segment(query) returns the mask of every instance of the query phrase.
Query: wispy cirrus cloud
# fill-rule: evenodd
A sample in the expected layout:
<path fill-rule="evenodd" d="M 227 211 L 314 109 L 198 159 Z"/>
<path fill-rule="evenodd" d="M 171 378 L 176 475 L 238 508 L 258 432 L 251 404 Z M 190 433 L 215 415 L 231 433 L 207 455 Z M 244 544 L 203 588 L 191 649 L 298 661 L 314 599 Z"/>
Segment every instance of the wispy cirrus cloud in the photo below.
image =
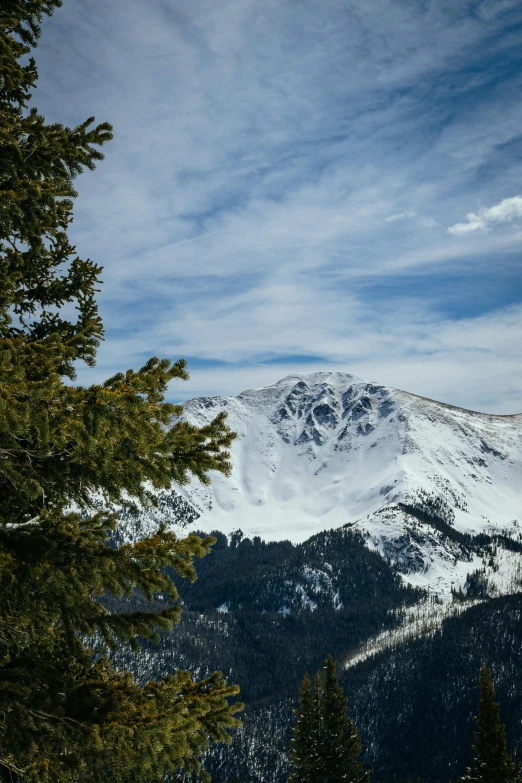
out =
<path fill-rule="evenodd" d="M 485 404 L 479 392 L 481 375 L 490 377 L 481 348 L 465 351 L 446 340 L 444 353 L 428 352 L 424 323 L 433 335 L 457 335 L 467 322 L 489 329 L 503 368 L 496 392 L 487 398 L 489 407 L 514 405 L 513 382 L 522 386 L 522 363 L 506 343 L 520 336 L 520 323 L 510 315 L 522 297 L 513 262 L 520 241 L 515 231 L 487 231 L 517 220 L 506 194 L 518 193 L 522 177 L 522 103 L 518 99 L 522 70 L 522 7 L 507 0 L 445 1 L 338 0 L 293 2 L 241 0 L 164 0 L 68 1 L 45 26 L 37 57 L 42 78 L 35 100 L 49 119 L 75 124 L 92 114 L 113 121 L 116 135 L 96 173 L 79 178 L 73 238 L 80 252 L 105 266 L 100 302 L 109 340 L 101 349 L 98 373 L 111 372 L 153 354 L 188 355 L 208 390 L 240 392 L 250 371 L 284 374 L 305 356 L 316 362 L 334 363 L 400 386 L 392 367 L 404 373 L 404 386 L 471 406 Z M 465 366 L 472 383 L 436 381 L 445 361 L 448 369 Z M 470 204 L 497 205 L 469 213 Z"/>
<path fill-rule="evenodd" d="M 410 219 L 416 217 L 416 213 L 412 211 L 403 211 L 394 214 L 386 218 L 386 222 L 394 222 L 398 220 Z"/>

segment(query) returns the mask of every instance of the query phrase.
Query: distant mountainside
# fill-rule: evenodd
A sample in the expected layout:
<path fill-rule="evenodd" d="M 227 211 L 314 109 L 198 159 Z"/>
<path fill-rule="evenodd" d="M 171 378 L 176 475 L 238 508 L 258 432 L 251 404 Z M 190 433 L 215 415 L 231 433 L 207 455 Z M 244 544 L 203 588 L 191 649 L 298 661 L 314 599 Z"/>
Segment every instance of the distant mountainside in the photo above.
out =
<path fill-rule="evenodd" d="M 363 742 L 365 761 L 375 769 L 375 780 L 414 779 L 419 775 L 429 783 L 461 775 L 468 762 L 480 662 L 487 661 L 499 676 L 510 742 L 519 736 L 522 699 L 521 638 L 522 586 L 522 415 L 498 416 L 467 411 L 335 372 L 286 377 L 275 385 L 227 398 L 199 398 L 184 403 L 184 417 L 201 426 L 223 410 L 238 436 L 232 447 L 232 476 L 215 475 L 209 487 L 196 482 L 158 494 L 158 508 L 122 514 L 117 535 L 120 540 L 141 538 L 164 520 L 177 529 L 213 532 L 218 540 L 211 554 L 199 563 L 196 584 L 179 583 L 184 609 L 180 625 L 162 636 L 159 647 L 147 643 L 138 654 L 124 648 L 116 654 L 117 662 L 143 681 L 186 667 L 199 676 L 219 668 L 240 687 L 247 706 L 243 731 L 236 733 L 231 748 L 211 747 L 205 762 L 216 783 L 285 783 L 288 771 L 287 749 L 299 685 L 305 671 L 314 672 L 331 652 L 339 663 Z M 106 596 L 107 607 L 145 608 L 138 593 L 123 601 Z M 438 748 L 436 763 L 432 763 L 433 736 Z"/>
<path fill-rule="evenodd" d="M 173 524 L 195 523 L 201 530 L 219 530 L 227 535 L 239 529 L 247 536 L 301 542 L 318 532 L 350 524 L 365 536 L 367 544 L 398 565 L 409 582 L 446 594 L 465 585 L 468 572 L 482 567 L 482 561 L 466 544 L 467 538 L 485 533 L 520 540 L 522 528 L 522 415 L 497 416 L 469 411 L 361 380 L 343 373 L 318 373 L 288 377 L 266 388 L 246 391 L 236 397 L 197 398 L 184 403 L 184 417 L 199 426 L 211 420 L 218 412 L 227 411 L 229 426 L 239 434 L 232 448 L 232 477 L 214 476 L 210 487 L 195 482 L 162 494 L 159 510 L 128 519 L 121 529 L 122 537 L 139 537 L 165 517 Z M 515 576 L 512 556 L 501 553 L 502 567 L 488 574 L 499 595 L 510 591 Z"/>
<path fill-rule="evenodd" d="M 158 646 L 146 642 L 138 653 L 122 647 L 115 654 L 117 666 L 133 671 L 141 683 L 186 668 L 200 678 L 219 668 L 231 682 L 239 683 L 246 706 L 243 731 L 235 732 L 231 747 L 211 746 L 204 762 L 215 783 L 283 783 L 288 780 L 288 748 L 299 686 L 305 672 L 316 672 L 329 652 L 336 657 L 349 700 L 349 708 L 361 732 L 365 764 L 374 769 L 374 781 L 424 779 L 427 783 L 458 778 L 469 764 L 473 726 L 471 718 L 477 705 L 479 667 L 482 661 L 493 667 L 510 744 L 521 751 L 522 681 L 522 595 L 489 598 L 481 580 L 469 579 L 469 596 L 455 595 L 447 602 L 404 583 L 395 567 L 365 545 L 362 535 L 346 527 L 317 534 L 301 545 L 219 534 L 212 554 L 198 563 L 198 580 L 192 584 L 179 580 L 184 609 L 180 624 L 162 635 Z M 142 597 L 136 595 L 119 603 L 118 609 L 147 610 Z M 489 542 L 479 546 L 484 560 L 494 559 L 498 544 Z M 108 609 L 118 604 L 107 596 Z M 164 597 L 158 595 L 158 608 L 163 604 Z"/>

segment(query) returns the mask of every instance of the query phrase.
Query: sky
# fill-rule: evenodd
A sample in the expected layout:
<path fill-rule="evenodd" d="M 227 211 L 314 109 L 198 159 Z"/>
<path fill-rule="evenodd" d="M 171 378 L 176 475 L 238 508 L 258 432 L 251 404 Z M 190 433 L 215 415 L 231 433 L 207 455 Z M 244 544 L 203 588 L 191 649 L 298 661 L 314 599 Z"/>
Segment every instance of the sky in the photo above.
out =
<path fill-rule="evenodd" d="M 94 369 L 79 370 L 79 383 L 97 383 L 117 371 L 140 366 L 152 355 L 187 358 L 191 379 L 168 390 L 171 399 L 230 394 L 276 382 L 285 375 L 316 371 L 339 371 L 475 410 L 506 414 L 522 412 L 522 5 L 517 0 L 139 0 L 67 0 L 45 24 L 36 56 L 41 78 L 33 100 L 47 120 L 75 126 L 91 115 L 114 125 L 114 137 L 96 171 L 81 175 L 71 236 L 81 257 L 89 257 L 104 267 L 99 303 L 107 334 Z"/>

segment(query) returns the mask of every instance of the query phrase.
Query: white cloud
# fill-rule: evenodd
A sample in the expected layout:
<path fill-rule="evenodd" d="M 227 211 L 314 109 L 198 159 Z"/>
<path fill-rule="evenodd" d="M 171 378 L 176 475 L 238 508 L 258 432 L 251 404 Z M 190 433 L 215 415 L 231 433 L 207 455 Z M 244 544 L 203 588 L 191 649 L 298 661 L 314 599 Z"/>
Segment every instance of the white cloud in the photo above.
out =
<path fill-rule="evenodd" d="M 416 213 L 412 211 L 401 211 L 403 212 L 396 213 L 386 218 L 386 222 L 394 222 L 398 220 L 406 219 L 410 219 L 416 217 Z"/>
<path fill-rule="evenodd" d="M 259 366 L 208 372 L 196 370 L 188 384 L 194 389 L 210 387 L 218 376 L 222 392 L 236 394 L 244 388 L 272 383 L 291 373 L 330 369 L 354 374 L 375 382 L 398 387 L 417 394 L 471 409 L 495 413 L 522 413 L 522 306 L 493 312 L 480 317 L 438 321 L 432 314 L 404 307 L 393 317 L 390 312 L 366 322 L 366 327 L 360 330 L 361 314 L 348 319 L 354 336 L 348 342 L 331 333 L 331 344 L 325 346 L 332 362 L 331 367 L 315 364 Z M 303 330 L 302 347 L 311 339 L 311 331 Z"/>
<path fill-rule="evenodd" d="M 467 222 L 463 223 L 458 223 L 448 228 L 448 232 L 456 236 L 464 235 L 479 230 L 488 231 L 492 224 L 511 222 L 518 218 L 522 218 L 522 196 L 515 196 L 517 197 L 507 198 L 492 207 L 480 209 L 477 213 L 467 213 L 466 218 Z"/>
<path fill-rule="evenodd" d="M 480 211 L 462 224 L 459 243 L 445 229 L 473 203 L 492 204 L 499 194 L 517 193 L 522 177 L 521 155 L 509 153 L 522 128 L 522 102 L 514 100 L 520 73 L 503 63 L 503 78 L 494 80 L 493 58 L 520 52 L 521 37 L 505 15 L 506 1 L 487 0 L 487 19 L 469 13 L 469 0 L 416 3 L 385 0 L 328 0 L 324 3 L 241 0 L 160 0 L 115 2 L 70 0 L 45 25 L 37 56 L 41 74 L 36 103 L 49 120 L 74 124 L 91 115 L 114 122 L 115 136 L 95 174 L 81 176 L 72 237 L 80 254 L 105 266 L 100 304 L 110 338 L 102 347 L 97 371 L 101 379 L 123 366 L 136 366 L 148 355 L 188 356 L 228 363 L 224 369 L 193 370 L 192 393 L 238 392 L 246 386 L 268 382 L 294 370 L 284 356 L 311 354 L 353 372 L 471 407 L 516 405 L 512 384 L 520 380 L 521 355 L 504 345 L 520 338 L 520 319 L 486 320 L 495 347 L 483 348 L 475 320 L 446 322 L 428 284 L 420 302 L 406 291 L 413 275 L 459 273 L 485 253 L 498 259 L 520 245 L 516 232 L 480 232 L 507 219 Z M 390 286 L 394 296 L 404 283 L 404 299 L 391 306 Z M 468 323 L 469 347 L 457 341 Z M 267 365 L 263 361 L 279 357 L 283 364 Z"/>
<path fill-rule="evenodd" d="M 97 369 L 81 371 L 80 382 L 93 382 L 107 376 L 116 365 L 123 369 L 138 364 L 137 355 L 196 356 L 213 362 L 210 367 L 189 367 L 191 378 L 188 384 L 174 384 L 170 393 L 177 398 L 217 394 L 237 394 L 244 389 L 275 382 L 285 375 L 331 368 L 463 407 L 497 413 L 522 413 L 522 305 L 498 310 L 476 317 L 444 319 L 419 300 L 395 301 L 373 307 L 335 287 L 317 286 L 313 291 L 305 284 L 281 280 L 254 292 L 250 290 L 214 300 L 210 296 L 201 308 L 195 309 L 189 301 L 172 314 L 164 313 L 160 322 L 156 321 L 154 337 L 126 333 L 102 345 Z M 310 361 L 291 360 L 290 355 L 319 357 Z"/>

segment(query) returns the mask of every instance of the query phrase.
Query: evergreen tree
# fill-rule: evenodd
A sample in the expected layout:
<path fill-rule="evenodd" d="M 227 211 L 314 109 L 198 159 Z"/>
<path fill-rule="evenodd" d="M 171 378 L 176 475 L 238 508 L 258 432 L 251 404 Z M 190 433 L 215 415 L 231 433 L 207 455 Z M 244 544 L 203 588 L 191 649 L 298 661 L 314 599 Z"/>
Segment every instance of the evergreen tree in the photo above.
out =
<path fill-rule="evenodd" d="M 322 719 L 320 742 L 322 765 L 321 783 L 352 783 L 369 780 L 369 773 L 362 774 L 362 766 L 359 759 L 362 748 L 359 736 L 352 720 L 347 717 L 347 701 L 336 675 L 336 665 L 330 654 L 326 661 L 325 673 L 321 707 Z"/>
<path fill-rule="evenodd" d="M 293 710 L 296 720 L 293 730 L 293 736 L 290 751 L 290 757 L 294 772 L 289 776 L 290 783 L 308 783 L 315 778 L 317 767 L 318 729 L 318 709 L 317 690 L 313 688 L 309 677 L 306 673 L 300 691 L 300 710 Z"/>
<path fill-rule="evenodd" d="M 500 723 L 499 707 L 495 700 L 495 694 L 491 671 L 483 664 L 480 671 L 480 698 L 477 716 L 475 718 L 475 738 L 473 748 L 475 756 L 472 765 L 461 779 L 461 783 L 518 783 L 519 779 L 516 763 L 512 755 L 508 752 L 504 725 Z"/>
<path fill-rule="evenodd" d="M 316 675 L 313 689 L 307 674 L 301 689 L 300 709 L 293 712 L 296 717 L 290 754 L 293 769 L 290 776 L 290 783 L 369 783 L 370 772 L 363 773 L 359 758 L 361 751 L 361 742 L 357 731 L 352 721 L 347 717 L 347 702 L 336 676 L 336 665 L 330 654 L 326 661 L 324 678 L 320 670 Z"/>
<path fill-rule="evenodd" d="M 323 719 L 322 701 L 323 697 L 323 678 L 321 670 L 317 670 L 314 680 L 312 710 L 312 725 L 313 727 L 311 749 L 311 763 L 310 765 L 311 775 L 308 783 L 321 783 L 324 764 L 321 742 L 322 725 Z"/>
<path fill-rule="evenodd" d="M 163 401 L 169 381 L 188 378 L 184 361 L 151 358 L 140 370 L 116 374 L 104 383 L 84 388 L 73 384 L 77 361 L 93 364 L 103 331 L 95 300 L 101 267 L 78 257 L 67 236 L 75 193 L 72 180 L 103 157 L 100 147 L 112 137 L 111 126 L 90 119 L 72 129 L 47 122 L 29 102 L 37 77 L 34 59 L 28 57 L 39 36 L 42 19 L 61 5 L 61 0 L 0 0 L 0 498 L 0 780 L 57 783 L 106 781 L 152 783 L 179 769 L 200 773 L 199 755 L 211 740 L 229 741 L 228 728 L 239 725 L 234 713 L 242 706 L 229 703 L 238 688 L 226 684 L 219 672 L 197 683 L 185 671 L 139 688 L 131 676 L 112 668 L 106 648 L 126 641 L 136 645 L 138 636 L 157 639 L 157 629 L 169 629 L 179 618 L 178 596 L 168 569 L 193 581 L 196 577 L 193 560 L 208 554 L 214 539 L 191 535 L 181 540 L 163 527 L 154 535 L 135 544 L 111 547 L 109 537 L 118 517 L 106 508 L 154 502 L 154 490 L 195 477 L 208 483 L 210 470 L 229 472 L 228 450 L 233 438 L 222 415 L 200 429 L 178 420 L 181 408 Z M 150 601 L 157 592 L 170 600 L 162 611 L 109 614 L 96 599 L 107 591 L 129 595 L 138 587 Z M 85 638 L 95 634 L 100 646 L 94 651 Z"/>

